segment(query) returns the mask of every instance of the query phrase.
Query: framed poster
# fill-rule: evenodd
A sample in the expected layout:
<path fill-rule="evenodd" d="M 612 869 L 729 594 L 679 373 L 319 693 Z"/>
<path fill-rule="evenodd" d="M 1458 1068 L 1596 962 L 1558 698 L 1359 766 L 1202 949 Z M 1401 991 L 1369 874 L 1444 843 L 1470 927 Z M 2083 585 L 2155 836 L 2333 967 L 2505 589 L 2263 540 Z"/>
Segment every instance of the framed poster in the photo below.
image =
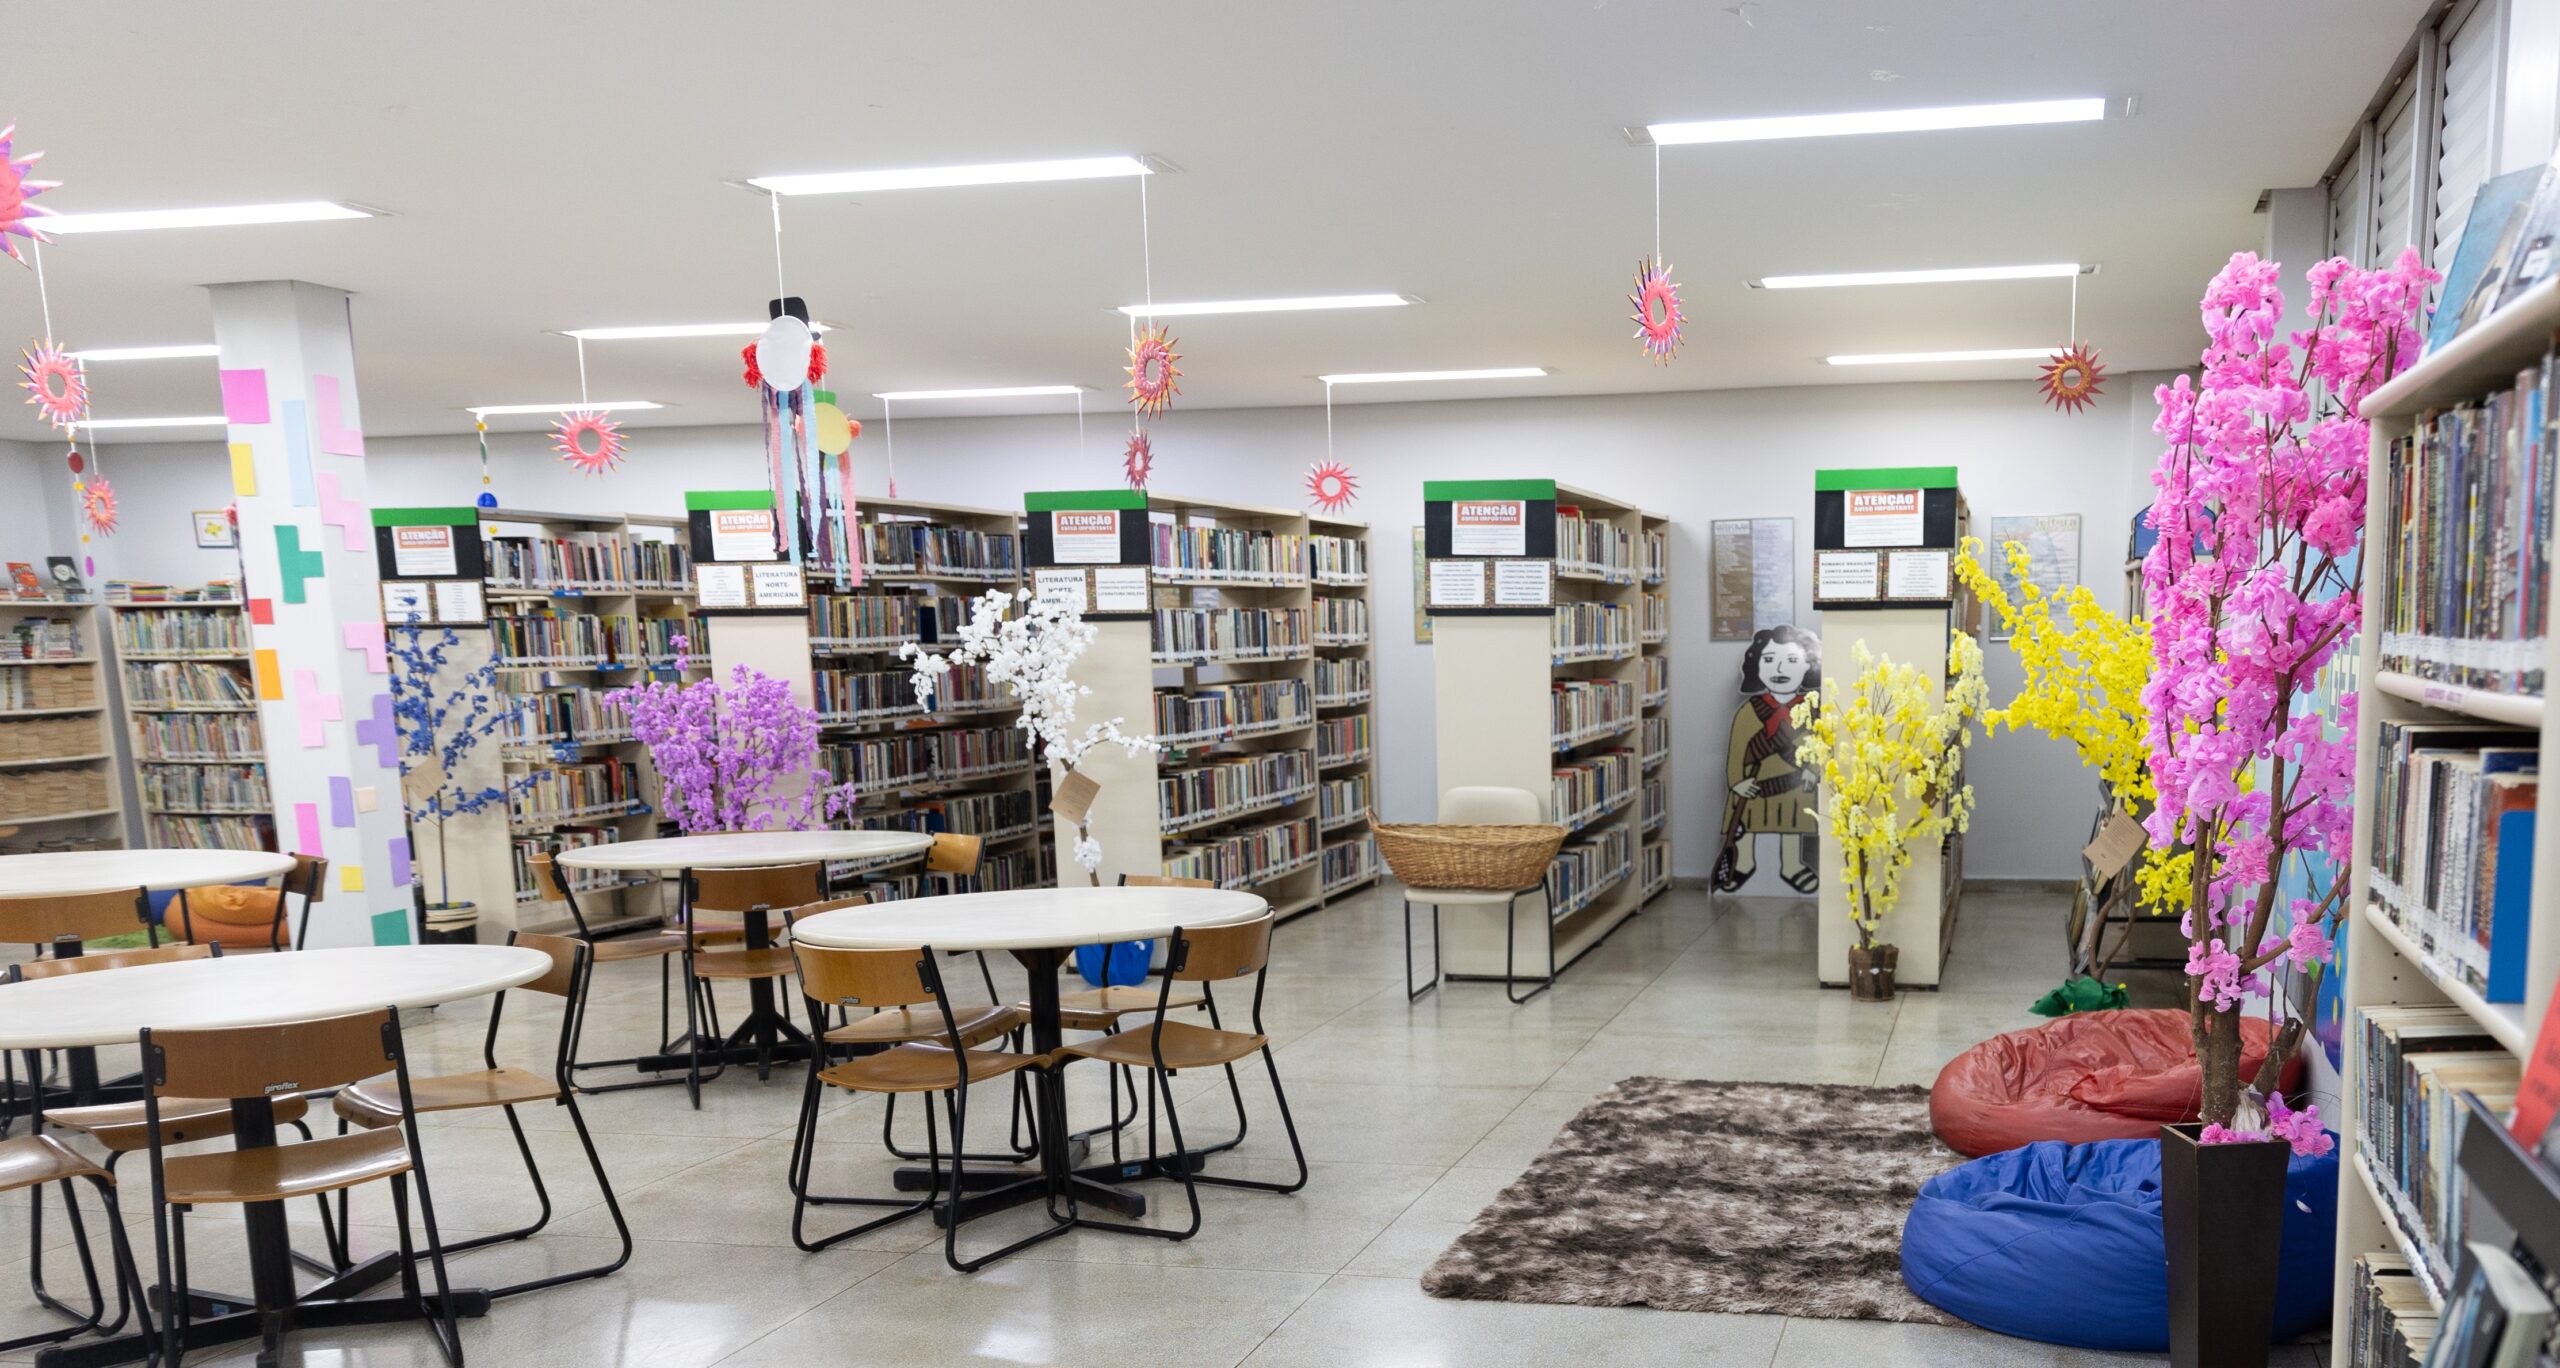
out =
<path fill-rule="evenodd" d="M 1052 558 L 1059 565 L 1116 565 L 1121 559 L 1120 510 L 1105 509 L 1076 511 L 1060 510 L 1051 512 Z"/>
<path fill-rule="evenodd" d="M 237 546 L 236 532 L 225 509 L 195 510 L 191 515 L 194 527 L 195 545 L 201 549 L 229 549 Z"/>
<path fill-rule="evenodd" d="M 1922 491 L 1917 488 L 1899 489 L 1856 489 L 1847 491 L 1843 512 L 1842 546 L 1853 548 L 1915 546 L 1924 543 Z"/>
<path fill-rule="evenodd" d="M 1795 608 L 1794 519 L 1786 518 L 1713 520 L 1709 556 L 1712 641 L 1748 641 L 1759 631 L 1792 621 Z"/>
<path fill-rule="evenodd" d="M 1515 557 L 1527 554 L 1527 525 L 1528 503 L 1525 499 L 1458 499 L 1450 502 L 1451 528 L 1450 555 L 1457 557 Z"/>
<path fill-rule="evenodd" d="M 1990 518 L 1985 559 L 2013 604 L 2021 598 L 2022 580 L 2010 570 L 2004 546 L 2012 541 L 2021 544 L 2028 555 L 2025 580 L 2049 596 L 2079 584 L 2082 518 L 2077 514 L 1994 517 Z M 2010 634 L 1996 619 L 1987 624 L 1993 640 L 2006 640 Z"/>

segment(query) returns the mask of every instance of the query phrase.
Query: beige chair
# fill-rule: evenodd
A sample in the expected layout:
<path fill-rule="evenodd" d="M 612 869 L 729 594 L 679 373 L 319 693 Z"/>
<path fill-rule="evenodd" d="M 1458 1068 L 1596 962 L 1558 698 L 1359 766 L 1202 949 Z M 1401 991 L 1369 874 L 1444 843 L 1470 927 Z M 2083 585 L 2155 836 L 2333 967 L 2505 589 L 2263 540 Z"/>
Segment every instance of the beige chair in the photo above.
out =
<path fill-rule="evenodd" d="M 560 875 L 553 852 L 541 852 L 528 859 L 542 900 L 563 903 L 577 928 L 576 937 L 591 948 L 590 972 L 581 978 L 579 996 L 570 1006 L 575 1018 L 571 1031 L 571 1070 L 573 1082 L 577 1071 L 637 1065 L 643 1056 L 606 1060 L 579 1060 L 576 1056 L 584 1033 L 593 966 L 635 960 L 657 959 L 661 969 L 661 1012 L 657 1051 L 662 1056 L 672 1049 L 670 1017 L 672 960 L 685 949 L 685 937 L 673 930 L 655 934 L 598 937 L 589 926 L 567 882 Z M 578 1092 L 592 1094 L 681 1083 L 685 1079 L 671 1072 L 655 1077 L 602 1085 L 574 1084 Z"/>
<path fill-rule="evenodd" d="M 1504 908 L 1506 953 L 1503 981 L 1506 997 L 1516 1004 L 1525 1003 L 1552 986 L 1556 975 L 1551 899 L 1543 876 L 1535 885 L 1516 889 L 1403 889 L 1408 1000 L 1414 1000 L 1439 986 L 1442 979 L 1440 910 L 1444 907 L 1499 907 Z M 1458 786 L 1443 793 L 1437 821 L 1457 825 L 1522 825 L 1548 822 L 1544 801 L 1536 794 L 1521 788 L 1494 786 Z M 1547 973 L 1527 995 L 1514 996 L 1518 898 L 1537 893 L 1548 914 L 1538 921 L 1547 946 Z M 1433 974 L 1417 989 L 1413 984 L 1412 910 L 1417 902 L 1432 908 L 1433 937 Z"/>
<path fill-rule="evenodd" d="M 776 866 L 690 870 L 690 890 L 681 904 L 685 967 L 688 988 L 687 1089 L 693 1107 L 700 1108 L 700 1083 L 723 1073 L 733 1050 L 753 1044 L 759 1081 L 770 1078 L 773 1043 L 791 1040 L 797 1029 L 775 1008 L 774 985 L 794 973 L 793 957 L 781 934 L 792 911 L 824 900 L 825 871 L 820 862 Z M 722 1031 L 712 984 L 737 981 L 749 986 L 750 1012 L 734 1033 Z M 763 917 L 766 944 L 755 944 L 754 921 Z M 703 1067 L 706 1052 L 717 1064 L 706 1074 Z"/>

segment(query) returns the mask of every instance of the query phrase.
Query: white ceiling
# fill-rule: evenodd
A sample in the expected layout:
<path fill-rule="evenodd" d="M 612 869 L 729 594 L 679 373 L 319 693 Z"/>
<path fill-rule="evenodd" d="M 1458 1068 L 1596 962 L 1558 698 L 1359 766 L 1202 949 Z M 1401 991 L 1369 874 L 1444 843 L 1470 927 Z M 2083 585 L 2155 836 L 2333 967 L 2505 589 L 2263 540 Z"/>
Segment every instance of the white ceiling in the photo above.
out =
<path fill-rule="evenodd" d="M 2102 264 L 2080 289 L 2080 330 L 2119 372 L 2193 363 L 2199 285 L 2229 252 L 2257 242 L 2259 190 L 2314 180 L 2417 21 L 2418 0 L 2176 0 L 2090 5 L 1982 0 L 1775 0 L 1739 5 L 1598 0 L 872 4 L 523 0 L 220 4 L 152 0 L 17 14 L 9 107 L 64 212 L 334 198 L 390 210 L 374 221 L 68 237 L 45 252 L 56 328 L 73 347 L 211 340 L 205 282 L 296 277 L 354 290 L 363 415 L 374 433 L 467 432 L 466 404 L 563 400 L 578 388 L 569 327 L 758 318 L 776 283 L 766 198 L 723 183 L 750 174 L 1138 153 L 1179 168 L 1150 180 L 1155 294 L 1163 300 L 1397 290 L 1427 301 L 1410 309 L 1177 320 L 1184 407 L 1320 403 L 1319 372 L 1546 365 L 1546 380 L 1343 389 L 1342 402 L 1505 394 L 1579 394 L 2021 374 L 2029 365 L 1829 369 L 1822 354 L 2046 344 L 2067 330 L 2064 281 L 1773 293 L 1744 288 L 1758 274 L 2073 260 Z M 842 392 L 1062 382 L 1089 386 L 1088 408 L 1113 423 L 1127 325 L 1111 308 L 1141 297 L 1138 186 L 1123 180 L 785 200 L 786 280 L 836 332 L 831 382 Z M 1652 154 L 1620 129 L 1654 121 L 2081 96 L 2139 97 L 2139 114 L 2095 124 L 1664 149 L 1663 241 L 1693 317 L 1685 350 L 1666 368 L 1646 364 L 1625 320 L 1632 269 L 1651 246 Z M 670 403 L 636 425 L 751 422 L 733 340 L 591 343 L 592 392 Z M 99 364 L 91 377 L 100 417 L 216 411 L 211 360 Z M 0 336 L 40 333 L 34 276 L 0 262 Z M 40 437 L 30 409 L 4 404 L 0 437 Z M 944 402 L 906 413 L 1005 411 Z"/>

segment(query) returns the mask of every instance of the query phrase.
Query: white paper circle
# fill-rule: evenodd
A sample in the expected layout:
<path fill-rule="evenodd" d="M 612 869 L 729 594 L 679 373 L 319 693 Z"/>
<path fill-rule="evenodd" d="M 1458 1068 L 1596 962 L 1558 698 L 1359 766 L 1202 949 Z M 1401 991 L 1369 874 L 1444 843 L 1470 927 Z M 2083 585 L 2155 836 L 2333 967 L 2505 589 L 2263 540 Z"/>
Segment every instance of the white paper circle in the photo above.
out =
<path fill-rule="evenodd" d="M 778 391 L 795 390 L 807 382 L 811 358 L 812 336 L 807 325 L 795 317 L 785 315 L 772 320 L 756 344 L 757 364 L 766 386 Z"/>

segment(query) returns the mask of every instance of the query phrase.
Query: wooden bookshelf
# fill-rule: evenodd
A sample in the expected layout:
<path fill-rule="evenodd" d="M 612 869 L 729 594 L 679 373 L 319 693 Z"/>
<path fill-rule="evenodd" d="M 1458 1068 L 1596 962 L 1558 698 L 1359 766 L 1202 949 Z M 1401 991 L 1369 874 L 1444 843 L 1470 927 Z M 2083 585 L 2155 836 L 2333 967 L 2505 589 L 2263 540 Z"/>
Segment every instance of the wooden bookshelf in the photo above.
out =
<path fill-rule="evenodd" d="M 2346 930 L 2341 937 L 2343 1023 L 2341 1102 L 2335 1124 L 2343 1166 L 2359 1180 L 2341 1184 L 2332 1342 L 2347 1343 L 2355 1260 L 2371 1252 L 2405 1252 L 2414 1266 L 2425 1266 L 2431 1245 L 2400 1213 L 2402 1201 L 2363 1142 L 2365 1092 L 2359 1015 L 2370 1007 L 2450 1004 L 2499 1046 L 2520 1056 L 2530 1047 L 2533 1025 L 2546 1019 L 2560 975 L 2560 836 L 2560 785 L 2541 784 L 2534 809 L 2540 836 L 2533 851 L 2523 1002 L 2494 1002 L 2456 971 L 2421 931 L 2392 917 L 2375 888 L 2374 839 L 2377 821 L 2399 816 L 2377 811 L 2379 741 L 2385 722 L 2472 721 L 2514 729 L 2514 745 L 2536 749 L 2547 779 L 2560 755 L 2560 718 L 2543 696 L 2447 683 L 2383 668 L 2389 567 L 2406 531 L 2391 515 L 2388 476 L 2393 448 L 2435 412 L 2516 385 L 2518 373 L 2543 364 L 2560 323 L 2560 282 L 2547 282 L 2518 297 L 2366 398 L 2362 414 L 2371 422 L 2364 621 L 2351 664 L 2363 687 L 2358 715 L 2354 846 Z M 2560 681 L 2560 618 L 2540 623 L 2543 676 Z M 2449 1264 L 2459 1264 L 2460 1250 L 2432 1250 Z"/>
<path fill-rule="evenodd" d="M 1378 627 L 1370 592 L 1371 563 L 1367 524 L 1317 515 L 1308 516 L 1307 571 L 1315 619 L 1310 680 L 1318 726 L 1319 895 L 1328 902 L 1375 883 L 1382 872 L 1372 827 L 1377 800 L 1375 633 Z"/>
<path fill-rule="evenodd" d="M 122 751 L 110 718 L 106 616 L 97 602 L 0 599 L 0 671 L 0 824 L 18 829 L 0 844 L 0 852 L 117 848 L 127 843 L 119 778 Z"/>
<path fill-rule="evenodd" d="M 120 602 L 106 604 L 109 638 L 119 669 L 124 719 L 144 846 L 276 851 L 278 837 L 268 781 L 247 615 L 239 599 L 206 597 L 182 601 Z"/>

